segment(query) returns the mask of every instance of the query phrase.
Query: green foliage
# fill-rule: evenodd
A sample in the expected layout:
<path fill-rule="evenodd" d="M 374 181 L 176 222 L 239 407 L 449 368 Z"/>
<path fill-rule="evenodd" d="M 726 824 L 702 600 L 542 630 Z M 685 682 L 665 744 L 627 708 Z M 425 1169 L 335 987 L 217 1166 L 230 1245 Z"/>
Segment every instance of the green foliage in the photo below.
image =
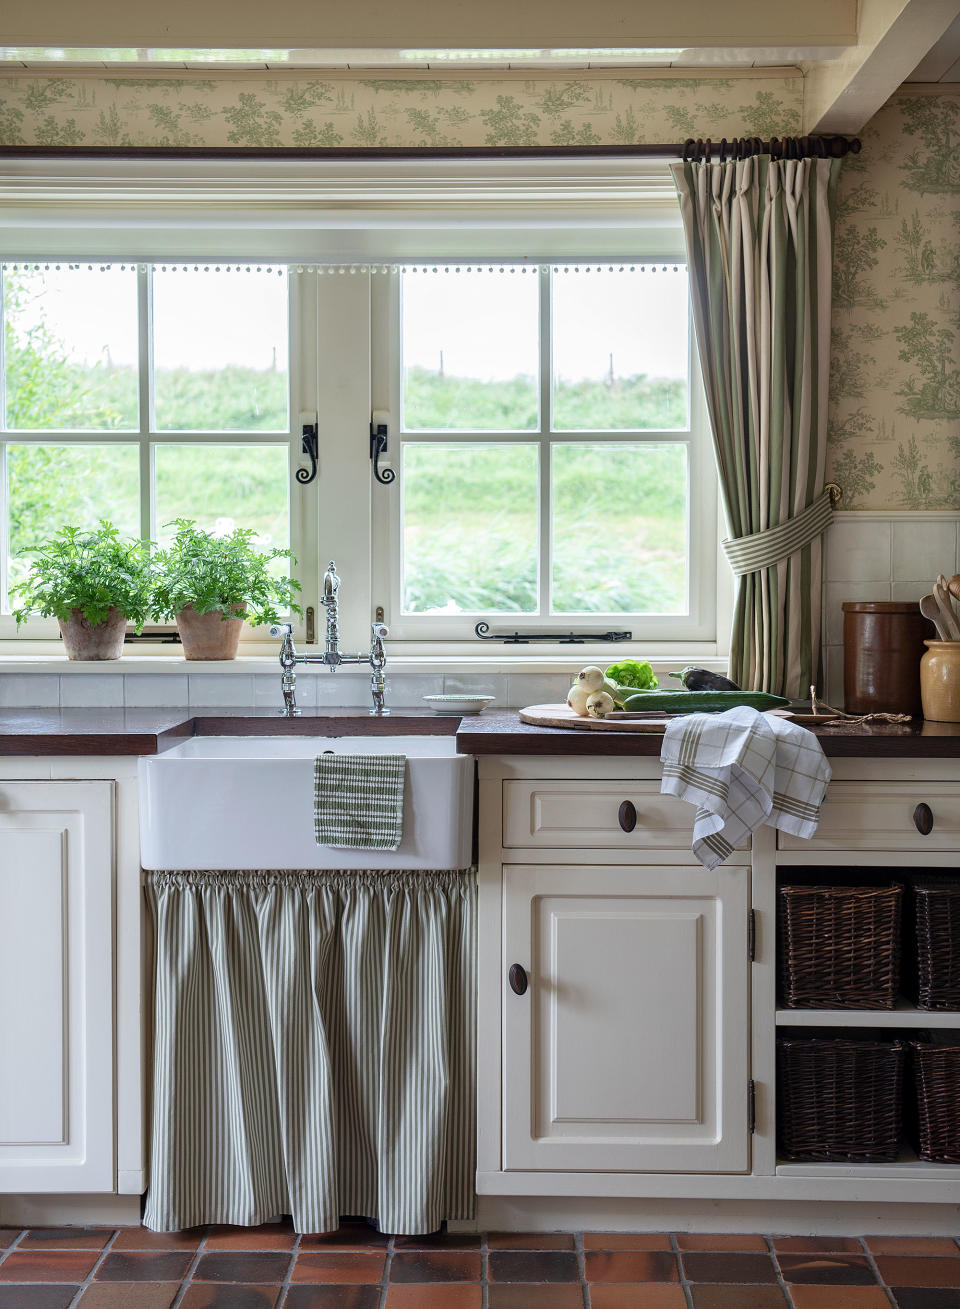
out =
<path fill-rule="evenodd" d="M 607 668 L 604 676 L 621 687 L 630 687 L 639 690 L 658 689 L 658 682 L 649 662 L 626 659 L 618 662 Z"/>
<path fill-rule="evenodd" d="M 159 618 L 170 618 L 190 604 L 201 615 L 216 609 L 222 609 L 224 620 L 239 608 L 245 606 L 247 621 L 255 625 L 279 622 L 282 612 L 303 612 L 292 594 L 301 589 L 299 583 L 286 576 L 277 578 L 269 573 L 269 565 L 274 559 L 287 558 L 297 562 L 289 550 L 274 549 L 264 554 L 252 546 L 253 529 L 237 528 L 227 536 L 216 537 L 198 528 L 191 519 L 174 519 L 176 531 L 170 546 L 155 555 L 154 611 Z"/>
<path fill-rule="evenodd" d="M 916 150 L 906 157 L 901 167 L 905 176 L 900 185 L 923 194 L 954 194 L 960 192 L 960 153 L 960 106 L 953 98 L 946 96 L 921 96 L 902 100 L 899 107 L 902 114 L 904 135 L 918 137 L 926 150 Z"/>
<path fill-rule="evenodd" d="M 894 328 L 894 334 L 901 345 L 898 358 L 917 367 L 920 377 L 907 377 L 904 385 L 896 392 L 905 399 L 899 410 L 916 418 L 954 420 L 960 417 L 960 367 L 956 366 L 955 333 L 947 327 L 940 327 L 926 312 L 911 312 L 909 324 Z"/>
<path fill-rule="evenodd" d="M 864 275 L 878 265 L 877 253 L 887 245 L 874 226 L 864 230 L 849 224 L 844 230 L 838 230 L 835 240 L 833 295 L 834 305 L 846 308 L 861 306 L 885 307 L 886 302 L 877 295 L 869 281 L 865 280 Z"/>
<path fill-rule="evenodd" d="M 851 449 L 846 449 L 833 460 L 831 477 L 843 487 L 845 504 L 852 504 L 866 496 L 875 489 L 875 483 L 873 479 L 883 471 L 883 467 L 876 459 L 871 450 L 859 456 Z"/>
<path fill-rule="evenodd" d="M 149 542 L 123 540 L 114 525 L 104 518 L 93 532 L 66 525 L 34 551 L 29 575 L 11 588 L 11 595 L 19 597 L 22 603 L 12 612 L 19 627 L 32 612 L 45 617 L 69 618 L 74 610 L 79 609 L 86 620 L 94 626 L 102 625 L 112 608 L 120 609 L 140 632 L 148 614 L 151 593 Z"/>

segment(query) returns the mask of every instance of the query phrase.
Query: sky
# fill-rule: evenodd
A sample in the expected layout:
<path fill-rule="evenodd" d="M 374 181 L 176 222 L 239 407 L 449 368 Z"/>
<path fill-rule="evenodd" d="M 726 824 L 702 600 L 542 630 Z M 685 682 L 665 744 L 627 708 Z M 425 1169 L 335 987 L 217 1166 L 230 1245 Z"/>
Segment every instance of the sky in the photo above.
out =
<path fill-rule="evenodd" d="M 612 359 L 616 376 L 685 377 L 688 365 L 688 298 L 686 268 L 660 264 L 632 272 L 570 270 L 554 274 L 554 364 L 559 376 L 569 381 L 607 377 Z M 445 373 L 498 381 L 537 371 L 539 349 L 537 329 L 538 278 L 533 270 L 501 273 L 496 265 L 494 271 L 402 273 L 404 364 L 438 370 L 442 359 Z M 154 316 L 157 365 L 208 370 L 230 364 L 265 369 L 286 366 L 285 277 L 274 272 L 156 271 L 154 282 Z M 42 312 L 54 334 L 68 344 L 75 359 L 91 363 L 108 357 L 116 365 L 134 365 L 137 356 L 136 277 L 131 269 L 95 269 L 46 274 L 44 293 L 21 318 L 27 328 Z"/>

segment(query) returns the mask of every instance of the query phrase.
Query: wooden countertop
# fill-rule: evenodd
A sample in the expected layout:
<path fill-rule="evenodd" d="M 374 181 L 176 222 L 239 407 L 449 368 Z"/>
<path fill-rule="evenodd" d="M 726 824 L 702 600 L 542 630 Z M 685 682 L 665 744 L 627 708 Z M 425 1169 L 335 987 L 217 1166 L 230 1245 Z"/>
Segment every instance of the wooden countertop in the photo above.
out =
<path fill-rule="evenodd" d="M 282 719 L 273 709 L 225 708 L 204 709 L 11 709 L 0 712 L 0 756 L 138 756 L 158 753 L 193 735 L 456 735 L 458 753 L 482 755 L 501 754 L 572 756 L 660 756 L 660 735 L 610 731 L 594 732 L 531 726 L 520 722 L 516 710 L 498 710 L 461 718 L 414 710 L 396 711 L 386 718 L 371 717 L 361 710 L 305 711 L 301 718 Z M 926 758 L 960 758 L 960 725 L 916 720 L 904 725 L 848 726 L 815 729 L 828 757 Z"/>

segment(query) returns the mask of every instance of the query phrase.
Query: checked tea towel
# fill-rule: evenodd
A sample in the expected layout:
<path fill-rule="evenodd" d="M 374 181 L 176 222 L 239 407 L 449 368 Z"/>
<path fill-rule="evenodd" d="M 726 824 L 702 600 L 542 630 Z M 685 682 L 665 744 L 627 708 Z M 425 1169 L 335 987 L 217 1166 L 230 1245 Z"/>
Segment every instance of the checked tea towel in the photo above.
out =
<path fill-rule="evenodd" d="M 401 842 L 403 830 L 403 808 L 406 756 L 401 754 L 329 754 L 317 756 L 314 769 L 315 789 L 314 823 L 316 843 L 338 848 L 396 850 Z"/>
<path fill-rule="evenodd" d="M 695 817 L 692 851 L 700 863 L 709 870 L 718 865 L 755 830 L 765 824 L 807 839 L 815 833 L 831 770 L 816 736 L 796 723 L 743 706 L 717 714 L 692 714 L 676 718 L 667 726 L 661 751 L 663 770 L 661 791 L 698 806 Z"/>

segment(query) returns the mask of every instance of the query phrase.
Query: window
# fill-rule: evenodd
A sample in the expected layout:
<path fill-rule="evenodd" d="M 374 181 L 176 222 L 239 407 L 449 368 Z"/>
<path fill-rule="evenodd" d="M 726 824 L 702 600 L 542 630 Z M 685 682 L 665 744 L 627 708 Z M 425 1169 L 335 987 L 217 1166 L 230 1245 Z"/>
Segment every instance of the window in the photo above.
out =
<path fill-rule="evenodd" d="M 165 542 L 173 518 L 191 518 L 208 530 L 230 531 L 236 525 L 254 528 L 265 547 L 291 545 L 291 321 L 291 280 L 284 266 L 60 263 L 18 264 L 2 265 L 3 339 L 0 408 L 2 469 L 3 543 L 0 561 L 4 613 L 9 614 L 9 586 L 28 569 L 30 546 L 67 522 L 92 527 L 100 517 L 110 518 L 125 534 Z"/>
<path fill-rule="evenodd" d="M 406 266 L 378 303 L 398 343 L 378 381 L 397 420 L 398 490 L 381 522 L 379 583 L 393 633 L 409 639 L 467 639 L 480 620 L 499 631 L 548 632 L 632 630 L 635 637 L 714 635 L 715 615 L 705 556 L 715 549 L 715 496 L 705 441 L 701 387 L 693 369 L 686 269 L 682 261 L 554 262 L 550 264 L 441 262 Z"/>

